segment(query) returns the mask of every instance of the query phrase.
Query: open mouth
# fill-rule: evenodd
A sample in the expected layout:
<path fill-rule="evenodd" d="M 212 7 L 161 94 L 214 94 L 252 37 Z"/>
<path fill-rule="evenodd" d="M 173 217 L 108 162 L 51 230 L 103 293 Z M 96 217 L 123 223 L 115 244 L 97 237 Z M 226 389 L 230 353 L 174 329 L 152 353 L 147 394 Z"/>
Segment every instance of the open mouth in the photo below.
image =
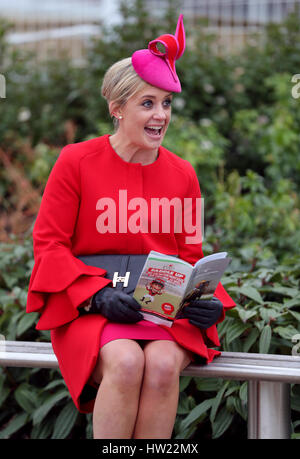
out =
<path fill-rule="evenodd" d="M 144 129 L 149 136 L 153 138 L 158 138 L 160 137 L 162 133 L 163 128 L 162 126 L 160 127 L 145 127 Z"/>

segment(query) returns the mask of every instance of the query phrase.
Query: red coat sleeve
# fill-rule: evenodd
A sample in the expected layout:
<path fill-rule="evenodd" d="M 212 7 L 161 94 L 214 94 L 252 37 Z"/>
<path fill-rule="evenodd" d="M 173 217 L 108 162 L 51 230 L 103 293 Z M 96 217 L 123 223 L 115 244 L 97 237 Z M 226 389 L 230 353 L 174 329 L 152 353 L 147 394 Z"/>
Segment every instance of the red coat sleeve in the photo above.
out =
<path fill-rule="evenodd" d="M 193 168 L 192 170 L 188 198 L 191 198 L 191 205 L 185 206 L 186 213 L 184 216 L 190 223 L 190 228 L 183 224 L 182 226 L 183 231 L 176 236 L 179 249 L 179 258 L 183 259 L 194 265 L 199 259 L 203 257 L 202 244 L 202 239 L 204 235 L 202 226 L 203 208 L 204 203 L 201 200 L 201 193 L 198 178 Z M 218 298 L 223 303 L 223 309 L 222 314 L 217 323 L 219 323 L 224 320 L 226 311 L 234 307 L 235 303 L 223 287 L 221 283 L 219 283 L 216 289 L 214 296 Z M 216 325 L 211 326 L 208 330 L 202 331 L 203 337 L 206 343 L 213 346 L 220 346 Z M 196 228 L 194 234 L 192 234 L 188 231 L 192 226 Z"/>
<path fill-rule="evenodd" d="M 33 244 L 35 264 L 31 275 L 27 300 L 27 312 L 40 311 L 41 317 L 37 329 L 51 329 L 75 319 L 78 315 L 77 307 L 97 291 L 107 285 L 110 281 L 104 277 L 105 270 L 85 265 L 72 254 L 72 238 L 75 228 L 80 201 L 80 160 L 73 153 L 71 146 L 67 146 L 63 149 L 50 174 L 43 196 L 39 212 L 33 230 Z"/>

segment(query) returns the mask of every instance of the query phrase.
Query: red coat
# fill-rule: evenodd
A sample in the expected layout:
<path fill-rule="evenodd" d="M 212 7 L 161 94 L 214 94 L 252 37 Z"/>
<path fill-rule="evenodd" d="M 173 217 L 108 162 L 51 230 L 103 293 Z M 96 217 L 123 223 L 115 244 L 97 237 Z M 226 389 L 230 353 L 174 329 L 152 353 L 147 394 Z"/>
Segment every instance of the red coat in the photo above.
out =
<path fill-rule="evenodd" d="M 160 146 L 157 161 L 145 167 L 138 163 L 129 163 L 122 160 L 110 146 L 109 135 L 67 146 L 61 152 L 48 180 L 33 231 L 33 240 L 35 263 L 30 280 L 27 304 L 27 312 L 39 311 L 41 315 L 36 329 L 51 329 L 51 340 L 62 373 L 75 404 L 80 411 L 90 412 L 93 404 L 83 407 L 79 400 L 80 394 L 89 377 L 98 357 L 101 332 L 107 320 L 100 315 L 78 316 L 78 306 L 109 283 L 103 269 L 87 266 L 76 258 L 77 255 L 104 253 L 127 253 L 146 254 L 153 250 L 171 255 L 176 254 L 181 258 L 193 264 L 203 256 L 201 243 L 186 243 L 186 237 L 192 235 L 186 231 L 174 232 L 174 226 L 170 225 L 169 233 L 162 230 L 154 232 L 150 230 L 152 198 L 186 198 L 192 198 L 194 215 L 196 211 L 194 203 L 200 196 L 199 181 L 191 164 Z M 187 319 L 180 319 L 168 330 L 180 345 L 203 357 L 209 362 L 220 352 L 206 346 L 220 346 L 215 324 L 204 332 L 189 323 Z M 148 204 L 149 231 L 138 231 L 124 227 L 124 217 L 129 222 L 138 211 L 131 199 L 142 197 Z M 116 205 L 116 212 L 111 212 L 109 232 L 104 233 L 99 230 L 99 218 L 107 208 L 103 207 L 104 198 L 110 200 L 112 211 Z M 223 303 L 224 311 L 220 321 L 224 319 L 224 312 L 235 305 L 220 283 L 215 294 Z M 119 190 L 126 190 L 127 204 L 123 196 L 119 206 Z"/>

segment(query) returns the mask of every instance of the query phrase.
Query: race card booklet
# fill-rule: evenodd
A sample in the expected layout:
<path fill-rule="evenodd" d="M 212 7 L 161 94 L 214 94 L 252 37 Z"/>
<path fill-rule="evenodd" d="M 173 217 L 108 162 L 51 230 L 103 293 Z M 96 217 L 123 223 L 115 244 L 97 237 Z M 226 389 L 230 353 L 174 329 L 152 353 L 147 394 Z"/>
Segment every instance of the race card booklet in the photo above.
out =
<path fill-rule="evenodd" d="M 134 292 L 133 296 L 141 306 L 141 312 L 145 320 L 171 327 L 180 310 L 193 299 L 197 298 L 206 299 L 210 299 L 213 295 L 218 284 L 224 272 L 231 260 L 228 256 L 227 252 L 220 252 L 202 258 L 196 262 L 194 266 L 185 261 L 173 256 L 165 255 L 159 252 L 151 251 L 148 256 Z"/>

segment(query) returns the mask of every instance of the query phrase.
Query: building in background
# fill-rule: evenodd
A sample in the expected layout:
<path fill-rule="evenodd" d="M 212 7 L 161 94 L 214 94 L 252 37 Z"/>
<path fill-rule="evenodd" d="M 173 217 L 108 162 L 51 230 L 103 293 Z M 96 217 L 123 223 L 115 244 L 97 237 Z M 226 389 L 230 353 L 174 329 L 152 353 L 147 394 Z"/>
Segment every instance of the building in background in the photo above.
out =
<path fill-rule="evenodd" d="M 196 20 L 200 17 L 204 18 L 208 18 L 211 24 L 224 24 L 233 25 L 238 24 L 259 25 L 271 22 L 280 22 L 289 12 L 294 10 L 295 5 L 299 4 L 299 0 L 182 0 L 174 1 L 179 4 L 181 12 L 187 16 Z M 150 10 L 158 13 L 167 6 L 168 0 L 147 0 L 147 4 Z"/>
<path fill-rule="evenodd" d="M 181 0 L 177 0 L 183 15 L 195 24 L 199 24 L 199 19 L 201 19 L 202 26 L 207 33 L 213 33 L 216 37 L 215 46 L 220 54 L 228 52 L 233 52 L 243 46 L 250 34 L 260 34 L 266 24 L 271 23 L 279 23 L 298 7 L 300 7 L 300 0 Z M 155 14 L 159 15 L 161 11 L 167 7 L 168 0 L 147 0 L 147 7 Z"/>
<path fill-rule="evenodd" d="M 29 50 L 33 49 L 41 59 L 53 56 L 55 57 L 64 51 L 75 60 L 79 62 L 84 58 L 85 48 L 90 38 L 101 34 L 101 28 L 102 24 L 112 25 L 120 20 L 117 0 L 8 0 L 0 0 L 0 16 L 10 22 L 14 26 L 8 38 L 9 42 L 14 46 Z"/>
<path fill-rule="evenodd" d="M 0 0 L 0 16 L 10 20 L 14 25 L 9 40 L 12 45 L 35 50 L 39 58 L 45 58 L 58 55 L 63 51 L 79 62 L 84 58 L 85 49 L 90 37 L 99 35 L 103 24 L 111 25 L 120 22 L 120 16 L 118 12 L 119 0 Z M 245 42 L 251 32 L 260 33 L 264 25 L 270 22 L 280 22 L 300 4 L 300 0 L 175 0 L 174 4 L 178 6 L 178 13 L 182 12 L 186 19 L 196 23 L 199 19 L 203 19 L 202 26 L 207 32 L 216 34 L 216 45 L 218 52 L 223 53 L 239 49 Z M 169 0 L 146 0 L 147 7 L 154 17 L 161 15 L 167 6 Z"/>

